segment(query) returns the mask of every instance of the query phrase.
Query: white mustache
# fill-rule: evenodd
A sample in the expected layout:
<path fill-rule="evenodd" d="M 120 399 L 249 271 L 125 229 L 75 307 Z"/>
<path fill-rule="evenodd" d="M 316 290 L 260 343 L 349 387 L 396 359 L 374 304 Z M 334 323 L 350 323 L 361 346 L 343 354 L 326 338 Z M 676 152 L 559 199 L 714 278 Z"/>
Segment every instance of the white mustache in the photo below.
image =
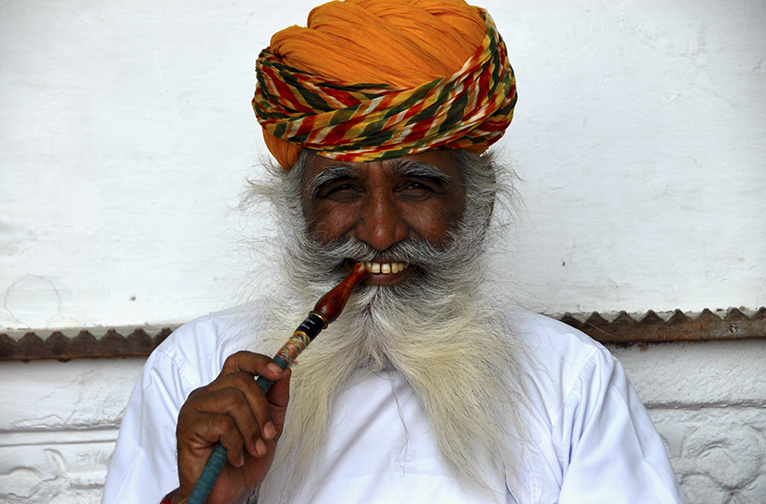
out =
<path fill-rule="evenodd" d="M 339 239 L 326 244 L 315 243 L 312 252 L 317 255 L 317 260 L 330 269 L 338 269 L 347 262 L 372 262 L 381 257 L 385 257 L 387 263 L 401 263 L 414 265 L 428 269 L 433 263 L 437 263 L 446 251 L 437 249 L 424 240 L 414 239 L 409 238 L 395 244 L 384 251 L 380 251 L 365 242 L 353 237 Z"/>

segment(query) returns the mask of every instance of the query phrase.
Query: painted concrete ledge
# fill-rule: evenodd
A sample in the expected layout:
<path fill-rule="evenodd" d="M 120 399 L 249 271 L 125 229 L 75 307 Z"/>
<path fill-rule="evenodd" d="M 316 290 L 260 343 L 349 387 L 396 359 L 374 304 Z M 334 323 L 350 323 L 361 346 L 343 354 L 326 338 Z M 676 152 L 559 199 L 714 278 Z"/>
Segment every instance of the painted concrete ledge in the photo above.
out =
<path fill-rule="evenodd" d="M 589 315 L 568 313 L 553 317 L 584 332 L 601 343 L 652 343 L 682 341 L 697 341 L 766 338 L 766 306 L 755 311 L 733 308 L 715 313 L 707 309 L 699 313 L 686 314 L 678 310 L 674 312 L 659 312 L 649 311 L 643 315 L 630 315 L 623 311 L 610 315 L 604 315 L 594 312 Z M 66 360 L 76 358 L 98 358 L 148 356 L 176 327 L 123 328 L 82 328 L 51 330 L 13 330 L 0 333 L 0 361 L 51 359 Z"/>

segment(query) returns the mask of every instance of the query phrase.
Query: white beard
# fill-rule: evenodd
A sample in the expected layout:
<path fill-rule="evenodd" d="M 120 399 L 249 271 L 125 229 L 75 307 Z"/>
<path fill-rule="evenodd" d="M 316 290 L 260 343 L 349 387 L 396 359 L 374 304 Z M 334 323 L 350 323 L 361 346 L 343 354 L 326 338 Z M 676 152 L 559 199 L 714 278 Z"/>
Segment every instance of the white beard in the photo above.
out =
<path fill-rule="evenodd" d="M 365 302 L 375 294 L 369 291 L 351 298 L 345 313 L 304 351 L 293 370 L 290 404 L 274 467 L 288 464 L 284 472 L 293 480 L 279 483 L 287 489 L 298 488 L 308 469 L 323 456 L 333 403 L 345 383 L 358 372 L 373 373 L 384 370 L 397 372 L 416 392 L 428 417 L 442 454 L 457 478 L 483 488 L 486 478 L 480 468 L 492 467 L 505 474 L 513 473 L 512 447 L 518 445 L 520 409 L 523 404 L 514 361 L 518 347 L 504 318 L 474 298 L 456 296 L 443 306 L 428 310 L 400 311 L 397 307 L 378 310 Z M 276 316 L 263 336 L 272 344 L 271 352 L 280 346 L 298 323 L 293 316 Z"/>
<path fill-rule="evenodd" d="M 480 290 L 485 270 L 485 234 L 491 205 L 471 205 L 470 198 L 463 220 L 451 236 L 451 244 L 443 251 L 433 250 L 423 243 L 385 254 L 390 261 L 421 265 L 408 278 L 392 286 L 360 286 L 351 297 L 343 314 L 302 353 L 292 375 L 290 405 L 270 476 L 278 472 L 290 479 L 276 483 L 286 490 L 285 499 L 289 502 L 292 489 L 299 488 L 309 469 L 324 456 L 331 412 L 337 395 L 355 373 L 397 372 L 417 394 L 432 427 L 436 442 L 447 464 L 459 481 L 487 491 L 488 469 L 513 477 L 523 434 L 520 423 L 525 405 L 515 362 L 521 347 L 507 319 Z M 270 300 L 270 313 L 253 349 L 273 356 L 321 296 L 342 279 L 341 262 L 345 259 L 369 260 L 375 251 L 357 248 L 358 243 L 336 245 L 338 250 L 317 243 L 305 236 L 303 218 L 295 198 L 276 198 L 284 257 L 284 290 Z"/>

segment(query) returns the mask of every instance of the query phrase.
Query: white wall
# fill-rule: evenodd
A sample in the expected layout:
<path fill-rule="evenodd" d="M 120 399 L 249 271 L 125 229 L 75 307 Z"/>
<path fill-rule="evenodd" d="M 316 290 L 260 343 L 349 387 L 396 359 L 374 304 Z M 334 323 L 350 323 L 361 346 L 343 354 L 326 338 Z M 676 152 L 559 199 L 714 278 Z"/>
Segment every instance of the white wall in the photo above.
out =
<path fill-rule="evenodd" d="M 254 59 L 276 29 L 304 21 L 310 2 L 24 2 L 4 2 L 0 7 L 0 291 L 0 327 L 51 327 L 178 322 L 233 304 L 250 259 L 237 244 L 243 224 L 233 211 L 245 175 L 265 152 L 249 102 L 254 86 Z M 526 210 L 513 238 L 517 251 L 507 254 L 499 267 L 522 279 L 522 294 L 534 308 L 548 312 L 627 311 L 747 307 L 766 305 L 766 92 L 766 5 L 761 0 L 672 2 L 512 2 L 498 0 L 486 3 L 505 37 L 518 79 L 519 103 L 513 124 L 499 147 L 525 180 L 520 187 Z"/>
<path fill-rule="evenodd" d="M 234 303 L 248 287 L 243 280 L 252 260 L 238 243 L 246 230 L 267 224 L 242 220 L 233 210 L 244 178 L 265 152 L 249 103 L 254 88 L 253 61 L 274 30 L 304 21 L 310 2 L 28 1 L 0 4 L 0 328 L 43 328 L 177 323 Z M 494 264 L 508 278 L 518 279 L 518 298 L 545 312 L 632 311 L 766 306 L 766 29 L 766 4 L 760 0 L 638 1 L 485 1 L 506 40 L 520 87 L 515 120 L 499 147 L 523 178 L 520 190 L 526 206 L 508 252 Z M 692 502 L 709 504 L 766 502 L 764 467 L 765 342 L 745 341 L 638 346 L 612 349 L 626 367 L 667 442 L 676 469 Z M 122 410 L 142 359 L 0 364 L 0 395 L 7 401 L 0 411 L 0 502 L 97 502 Z"/>

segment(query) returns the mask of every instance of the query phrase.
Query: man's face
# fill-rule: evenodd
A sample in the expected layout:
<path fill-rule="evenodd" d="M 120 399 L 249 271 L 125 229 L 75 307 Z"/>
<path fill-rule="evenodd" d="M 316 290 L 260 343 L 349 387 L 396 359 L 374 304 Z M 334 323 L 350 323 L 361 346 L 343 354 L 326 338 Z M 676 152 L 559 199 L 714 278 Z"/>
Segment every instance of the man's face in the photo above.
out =
<path fill-rule="evenodd" d="M 368 244 L 380 252 L 371 265 L 372 275 L 367 279 L 368 284 L 381 285 L 399 282 L 410 273 L 412 266 L 401 263 L 392 263 L 385 253 L 391 246 L 405 239 L 423 239 L 436 248 L 446 247 L 450 233 L 461 220 L 465 207 L 465 189 L 460 171 L 448 151 L 435 150 L 394 159 L 364 163 L 342 162 L 314 155 L 308 164 L 302 182 L 302 209 L 311 237 L 325 244 L 342 238 L 355 238 Z"/>

